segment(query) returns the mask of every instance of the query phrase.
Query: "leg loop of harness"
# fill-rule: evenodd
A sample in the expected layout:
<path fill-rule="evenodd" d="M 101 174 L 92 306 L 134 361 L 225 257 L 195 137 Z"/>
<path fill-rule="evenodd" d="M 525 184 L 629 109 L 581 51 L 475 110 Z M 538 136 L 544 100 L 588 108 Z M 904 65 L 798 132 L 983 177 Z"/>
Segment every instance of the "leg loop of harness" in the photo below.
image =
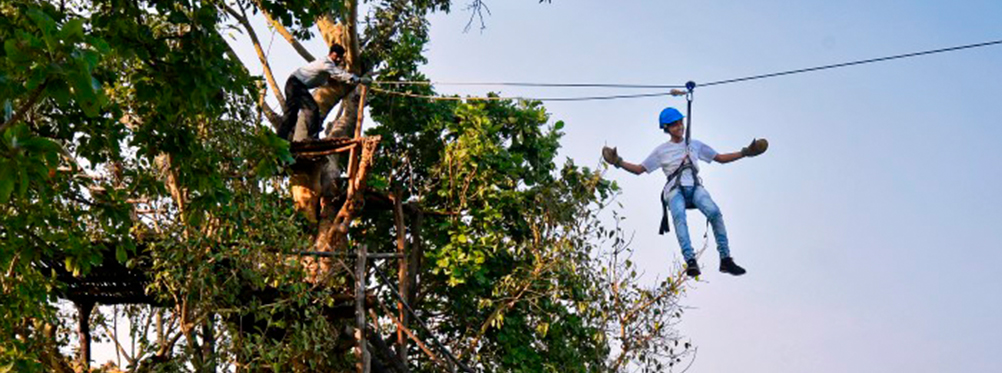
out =
<path fill-rule="evenodd" d="M 669 221 L 670 210 L 669 201 L 673 191 L 677 189 L 677 193 L 682 195 L 685 202 L 685 208 L 689 210 L 697 208 L 694 201 L 694 194 L 696 187 L 701 184 L 697 181 L 695 186 L 688 188 L 683 188 L 677 185 L 672 186 L 667 192 L 662 191 L 661 195 L 662 211 L 663 212 L 661 221 L 659 227 L 659 235 L 662 235 L 667 232 L 670 232 L 671 221 Z"/>
<path fill-rule="evenodd" d="M 667 202 L 662 198 L 663 215 L 660 224 L 659 231 L 659 235 L 662 235 L 667 232 L 670 232 L 670 224 L 668 216 L 669 214 L 668 210 L 669 208 Z"/>

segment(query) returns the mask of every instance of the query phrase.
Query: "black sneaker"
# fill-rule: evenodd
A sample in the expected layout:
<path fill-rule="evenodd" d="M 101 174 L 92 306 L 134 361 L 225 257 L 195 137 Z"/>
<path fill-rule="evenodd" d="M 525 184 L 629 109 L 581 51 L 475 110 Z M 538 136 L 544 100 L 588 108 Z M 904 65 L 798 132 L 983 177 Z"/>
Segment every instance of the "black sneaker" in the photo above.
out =
<path fill-rule="evenodd" d="M 688 259 L 686 263 L 687 263 L 686 268 L 686 274 L 691 277 L 695 277 L 701 274 L 697 261 L 693 258 L 694 259 Z"/>
<path fill-rule="evenodd" d="M 728 273 L 733 275 L 738 276 L 742 275 L 746 273 L 745 269 L 737 265 L 731 257 L 721 259 L 720 268 L 719 268 L 721 272 Z"/>

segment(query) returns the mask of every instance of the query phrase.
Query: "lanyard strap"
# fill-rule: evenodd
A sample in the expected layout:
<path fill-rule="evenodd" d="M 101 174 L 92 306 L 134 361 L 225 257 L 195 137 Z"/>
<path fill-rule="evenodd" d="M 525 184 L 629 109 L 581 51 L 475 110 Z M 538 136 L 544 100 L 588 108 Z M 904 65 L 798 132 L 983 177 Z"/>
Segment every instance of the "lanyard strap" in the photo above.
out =
<path fill-rule="evenodd" d="M 687 119 L 685 138 L 685 142 L 687 150 L 690 143 L 692 123 L 692 113 L 691 115 L 692 104 L 696 82 L 690 81 L 686 83 L 687 92 L 686 94 L 687 104 L 687 108 L 686 121 Z"/>

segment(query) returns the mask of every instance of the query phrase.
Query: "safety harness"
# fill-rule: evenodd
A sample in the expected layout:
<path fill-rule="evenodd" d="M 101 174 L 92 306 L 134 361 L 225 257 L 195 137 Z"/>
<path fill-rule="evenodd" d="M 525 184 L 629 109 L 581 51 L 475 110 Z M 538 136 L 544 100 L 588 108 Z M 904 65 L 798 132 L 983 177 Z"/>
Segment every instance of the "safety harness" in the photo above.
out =
<path fill-rule="evenodd" d="M 670 211 L 669 204 L 667 197 L 673 190 L 678 189 L 683 195 L 686 205 L 686 209 L 692 209 L 696 208 L 693 199 L 693 192 L 697 186 L 701 186 L 701 182 L 698 176 L 698 170 L 693 163 L 690 152 L 691 124 L 691 109 L 694 89 L 696 85 L 693 81 L 686 82 L 687 91 L 686 95 L 687 103 L 685 145 L 685 154 L 681 164 L 676 170 L 669 174 L 665 185 L 668 189 L 666 193 L 663 187 L 660 197 L 663 209 L 663 213 L 658 234 L 662 235 L 666 232 L 670 232 L 669 211 Z M 682 174 L 685 170 L 689 170 L 693 178 L 694 182 L 693 188 L 687 193 L 681 186 L 681 182 Z"/>

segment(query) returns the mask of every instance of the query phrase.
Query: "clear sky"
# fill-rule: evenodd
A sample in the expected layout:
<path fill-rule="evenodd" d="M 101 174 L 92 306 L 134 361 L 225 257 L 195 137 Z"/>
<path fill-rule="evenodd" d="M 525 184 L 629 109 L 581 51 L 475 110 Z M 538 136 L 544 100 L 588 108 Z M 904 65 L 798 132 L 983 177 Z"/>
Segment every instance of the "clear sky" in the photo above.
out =
<path fill-rule="evenodd" d="M 718 257 L 713 246 L 703 255 L 704 276 L 683 302 L 691 307 L 680 327 L 699 349 L 690 372 L 1002 372 L 1002 270 L 1002 165 L 1002 45 L 984 48 L 706 88 L 695 91 L 693 136 L 722 152 L 736 151 L 755 137 L 767 137 L 772 145 L 766 155 L 725 165 L 702 165 L 700 176 L 725 215 L 734 256 L 750 273 L 737 279 L 716 271 Z M 760 1 L 623 1 L 557 0 L 545 5 L 533 0 L 488 0 L 487 30 L 462 31 L 470 15 L 459 0 L 453 13 L 433 15 L 426 73 L 432 80 L 681 84 L 688 80 L 703 82 L 1002 39 L 1002 2 L 996 0 Z M 628 161 L 639 162 L 667 137 L 656 128 L 656 116 L 665 105 L 684 106 L 684 98 L 662 98 L 546 104 L 554 119 L 567 122 L 561 155 L 586 165 L 597 165 L 602 145 L 616 146 Z M 650 281 L 663 276 L 680 254 L 674 235 L 658 236 L 658 196 L 665 177 L 659 172 L 639 177 L 613 169 L 606 176 L 620 183 L 627 231 L 635 233 L 636 259 Z M 279 83 L 303 61 L 276 35 L 270 53 Z M 504 88 L 502 95 L 547 96 L 629 93 L 633 91 Z M 689 214 L 695 246 L 702 242 L 704 218 L 696 211 Z M 438 92 L 483 95 L 488 88 L 440 86 Z M 245 41 L 233 43 L 253 71 L 257 60 Z M 317 56 L 327 50 L 318 37 L 308 44 Z M 267 46 L 272 34 L 259 22 L 258 34 Z"/>

